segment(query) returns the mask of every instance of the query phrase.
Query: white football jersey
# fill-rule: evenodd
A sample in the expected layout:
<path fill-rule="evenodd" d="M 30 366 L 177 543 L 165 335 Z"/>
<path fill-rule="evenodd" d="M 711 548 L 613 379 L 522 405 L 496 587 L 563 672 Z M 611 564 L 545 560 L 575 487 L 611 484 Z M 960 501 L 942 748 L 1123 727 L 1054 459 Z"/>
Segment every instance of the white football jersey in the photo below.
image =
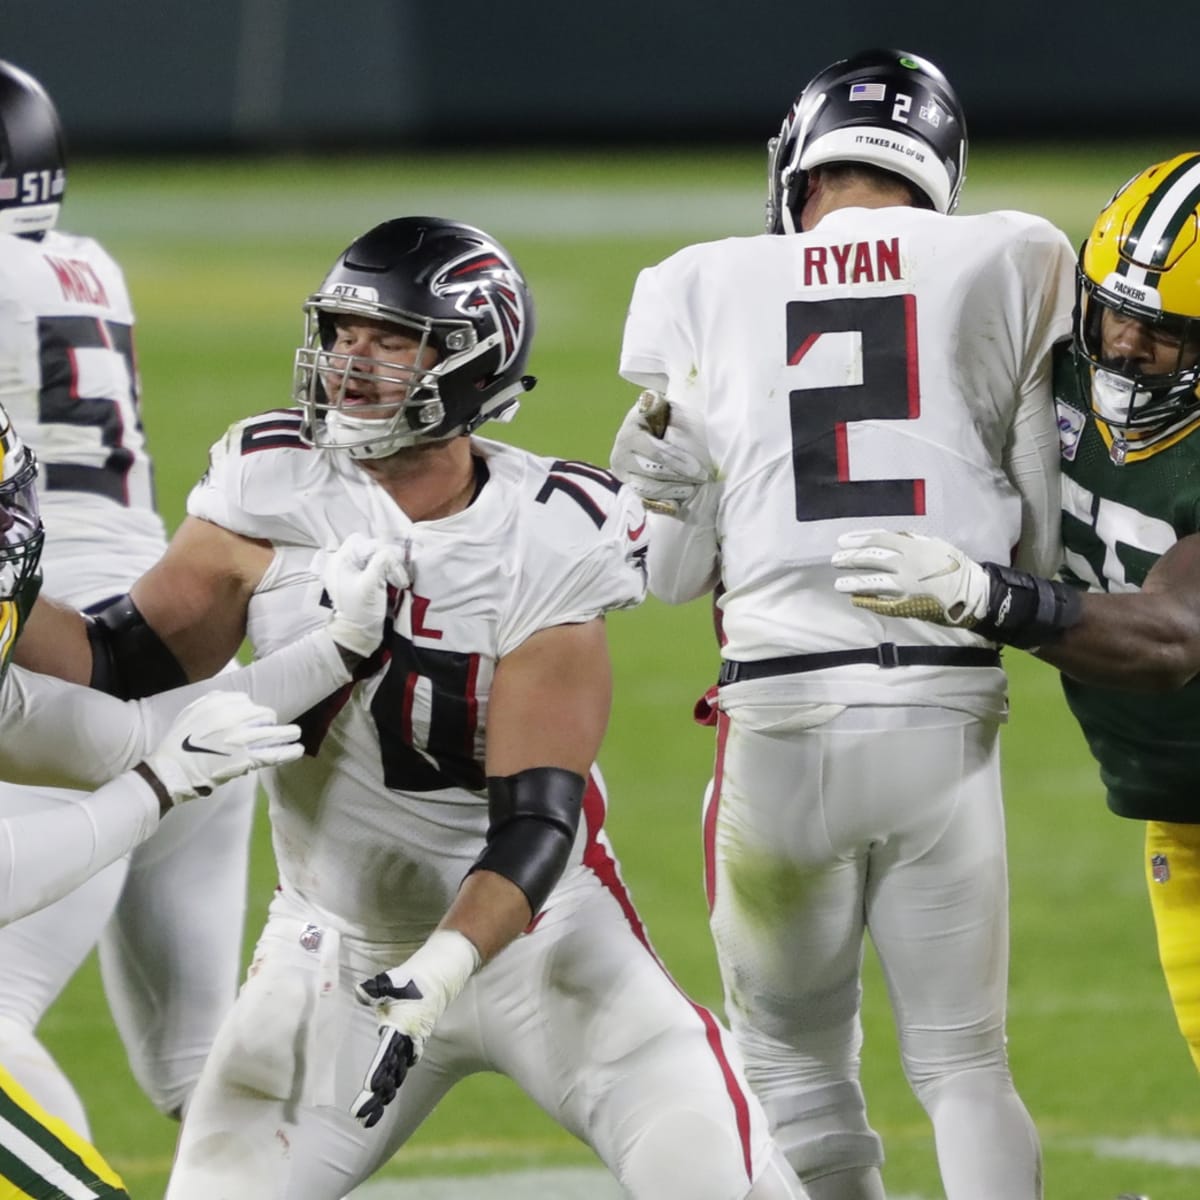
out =
<path fill-rule="evenodd" d="M 492 441 L 473 438 L 474 453 L 487 467 L 487 479 L 470 507 L 445 519 L 413 523 L 376 482 L 344 453 L 312 450 L 299 442 L 299 410 L 280 410 L 235 425 L 214 449 L 209 470 L 188 499 L 189 513 L 248 537 L 270 540 L 276 553 L 249 606 L 248 633 L 258 656 L 290 642 L 327 616 L 313 564 L 314 549 L 333 550 L 356 529 L 406 547 L 414 584 L 401 596 L 392 629 L 362 684 L 343 690 L 301 720 L 312 756 L 269 774 L 267 784 L 277 863 L 285 883 L 347 931 L 378 941 L 411 942 L 422 940 L 444 914 L 483 844 L 488 823 L 484 755 L 489 691 L 496 663 L 540 629 L 583 621 L 639 603 L 645 592 L 645 515 L 637 498 L 605 471 L 585 463 L 552 460 Z M 587 812 L 575 847 L 575 865 L 599 832 L 602 813 Z"/>
<path fill-rule="evenodd" d="M 154 507 L 152 471 L 141 426 L 131 304 L 121 269 L 96 241 L 52 229 L 39 240 L 0 234 L 0 395 L 22 439 L 35 450 L 41 465 L 41 506 L 48 534 L 43 563 L 47 593 L 81 605 L 122 592 L 162 555 L 166 534 Z"/>
<path fill-rule="evenodd" d="M 977 559 L 1010 562 L 1022 537 L 1039 543 L 1031 565 L 1053 574 L 1057 549 L 1055 426 L 1050 390 L 1050 349 L 1069 334 L 1074 255 L 1064 235 L 1043 219 L 1014 211 L 956 218 L 907 207 L 834 210 L 809 233 L 738 238 L 692 246 L 640 274 L 628 316 L 620 364 L 625 379 L 664 391 L 672 403 L 694 410 L 704 427 L 721 494 L 714 523 L 720 558 L 725 657 L 746 660 L 880 644 L 980 644 L 973 635 L 917 622 L 882 618 L 854 607 L 833 589 L 830 562 L 838 534 L 860 528 L 911 530 L 944 537 Z M 839 668 L 844 683 L 882 673 Z"/>

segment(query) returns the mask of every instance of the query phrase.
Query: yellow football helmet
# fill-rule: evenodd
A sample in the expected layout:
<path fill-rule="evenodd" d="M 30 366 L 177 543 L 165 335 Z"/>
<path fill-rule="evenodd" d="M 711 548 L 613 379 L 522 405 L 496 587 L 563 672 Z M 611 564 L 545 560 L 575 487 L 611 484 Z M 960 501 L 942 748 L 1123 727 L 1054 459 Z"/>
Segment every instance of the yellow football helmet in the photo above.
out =
<path fill-rule="evenodd" d="M 1192 409 L 1200 408 L 1200 195 L 1200 152 L 1188 152 L 1147 168 L 1123 185 L 1106 205 L 1081 249 L 1077 271 L 1074 348 L 1078 363 L 1089 375 L 1093 409 L 1111 426 L 1142 431 L 1143 436 L 1180 424 Z M 1156 348 L 1157 366 L 1168 366 L 1166 370 L 1145 371 L 1144 365 L 1105 351 L 1102 329 L 1105 311 L 1143 323 Z"/>

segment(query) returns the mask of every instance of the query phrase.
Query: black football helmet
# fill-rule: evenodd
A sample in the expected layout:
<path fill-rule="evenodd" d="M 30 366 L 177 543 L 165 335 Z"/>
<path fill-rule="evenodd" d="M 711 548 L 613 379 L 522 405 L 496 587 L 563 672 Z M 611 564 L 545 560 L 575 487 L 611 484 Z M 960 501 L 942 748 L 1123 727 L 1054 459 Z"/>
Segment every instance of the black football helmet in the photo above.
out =
<path fill-rule="evenodd" d="M 455 221 L 429 217 L 409 217 L 386 221 L 355 240 L 339 258 L 317 292 L 307 299 L 305 340 L 295 359 L 295 400 L 306 410 L 304 437 L 315 447 L 346 449 L 355 458 L 380 458 L 417 443 L 444 440 L 472 431 L 485 421 L 513 415 L 521 395 L 536 383 L 524 371 L 535 326 L 533 301 L 522 274 L 509 253 L 484 231 Z M 382 365 L 374 359 L 332 351 L 337 315 L 365 317 L 396 325 L 419 341 L 418 363 L 428 347 L 437 352 L 436 362 L 428 368 Z M 356 416 L 346 397 L 347 386 L 361 381 L 404 385 L 404 399 L 389 405 L 372 405 L 372 416 Z"/>
<path fill-rule="evenodd" d="M 7 62 L 0 60 L 0 233 L 23 235 L 38 234 L 55 226 L 65 189 L 66 179 L 64 138 L 55 106 L 39 83 L 27 73 Z"/>
<path fill-rule="evenodd" d="M 778 136 L 770 140 L 766 225 L 768 233 L 796 233 L 798 216 L 806 195 L 808 170 L 830 162 L 864 163 L 893 173 L 909 181 L 937 212 L 950 213 L 955 207 L 964 176 L 967 153 L 966 119 L 957 95 L 941 71 L 932 62 L 901 50 L 869 50 L 825 68 L 810 81 L 787 115 Z"/>

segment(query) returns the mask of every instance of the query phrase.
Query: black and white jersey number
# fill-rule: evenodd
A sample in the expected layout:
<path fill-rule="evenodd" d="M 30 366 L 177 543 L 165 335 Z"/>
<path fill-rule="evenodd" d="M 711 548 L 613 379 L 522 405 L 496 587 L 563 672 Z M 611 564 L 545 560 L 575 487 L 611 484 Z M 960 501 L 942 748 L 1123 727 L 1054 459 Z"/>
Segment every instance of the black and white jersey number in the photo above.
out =
<path fill-rule="evenodd" d="M 139 483 L 145 494 L 137 494 L 130 475 L 137 456 L 130 445 L 141 446 L 141 427 L 132 331 L 129 325 L 90 316 L 60 316 L 39 318 L 39 349 L 42 379 L 39 401 L 39 423 L 46 425 L 63 425 L 93 431 L 87 440 L 90 462 L 48 462 L 44 466 L 46 489 L 97 493 L 126 506 L 153 507 L 152 484 L 148 476 Z"/>
<path fill-rule="evenodd" d="M 790 391 L 789 397 L 796 517 L 801 523 L 826 519 L 924 515 L 925 491 L 923 479 L 853 480 L 846 425 L 865 420 L 913 420 L 920 415 L 915 295 L 894 295 L 838 299 L 796 300 L 787 304 L 787 349 Z M 829 356 L 814 352 L 823 339 L 835 340 Z M 832 374 L 840 377 L 836 385 L 829 382 Z"/>

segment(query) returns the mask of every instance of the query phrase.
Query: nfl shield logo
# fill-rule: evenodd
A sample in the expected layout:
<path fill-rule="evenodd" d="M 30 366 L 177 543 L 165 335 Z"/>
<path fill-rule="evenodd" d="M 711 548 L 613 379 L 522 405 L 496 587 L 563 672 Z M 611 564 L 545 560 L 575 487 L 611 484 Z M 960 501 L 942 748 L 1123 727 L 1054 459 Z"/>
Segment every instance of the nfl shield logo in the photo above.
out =
<path fill-rule="evenodd" d="M 1158 853 L 1152 855 L 1150 861 L 1152 878 L 1157 883 L 1166 883 L 1170 877 L 1170 870 L 1166 854 Z"/>
<path fill-rule="evenodd" d="M 319 926 L 310 923 L 305 926 L 299 937 L 299 942 L 303 949 L 310 952 L 315 952 L 319 949 L 322 939 L 322 931 Z"/>

